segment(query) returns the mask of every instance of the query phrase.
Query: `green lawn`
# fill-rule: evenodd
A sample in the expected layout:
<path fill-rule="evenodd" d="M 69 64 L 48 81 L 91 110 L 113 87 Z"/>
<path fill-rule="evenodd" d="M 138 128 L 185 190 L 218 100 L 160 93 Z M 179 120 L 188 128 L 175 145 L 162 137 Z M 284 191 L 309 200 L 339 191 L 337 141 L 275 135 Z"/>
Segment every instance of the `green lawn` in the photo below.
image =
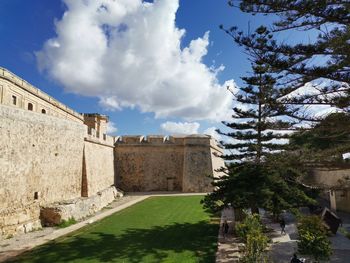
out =
<path fill-rule="evenodd" d="M 144 262 L 174 262 L 178 263 L 185 262 L 215 262 L 215 257 L 218 229 L 218 224 L 212 221 L 208 214 L 204 212 L 200 203 L 202 196 L 185 196 L 181 197 L 154 197 L 150 198 L 80 230 L 42 246 L 18 258 L 16 262 L 133 262 L 137 263 Z"/>

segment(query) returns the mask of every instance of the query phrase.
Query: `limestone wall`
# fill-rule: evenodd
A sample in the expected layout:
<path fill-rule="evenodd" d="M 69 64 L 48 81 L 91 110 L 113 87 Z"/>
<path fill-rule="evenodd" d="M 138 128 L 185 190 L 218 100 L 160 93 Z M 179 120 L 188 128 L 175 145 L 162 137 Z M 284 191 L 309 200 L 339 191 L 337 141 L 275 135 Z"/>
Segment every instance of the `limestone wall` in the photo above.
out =
<path fill-rule="evenodd" d="M 335 189 L 350 188 L 350 169 L 329 169 L 323 168 L 325 169 L 318 168 L 320 169 L 313 169 L 312 172 L 303 178 L 303 182 L 307 184 L 315 185 L 315 186 L 326 189 Z"/>
<path fill-rule="evenodd" d="M 215 141 L 204 137 L 202 138 L 186 138 L 184 142 L 184 163 L 183 184 L 182 188 L 183 192 L 210 192 L 214 189 L 211 184 L 213 180 L 212 177 L 216 177 L 221 176 L 216 170 L 224 166 L 224 160 L 218 157 L 222 154 L 220 150 L 216 145 Z"/>
<path fill-rule="evenodd" d="M 45 204 L 81 196 L 82 172 L 82 153 L 84 145 L 84 136 L 86 129 L 84 125 L 74 122 L 16 108 L 0 105 L 0 165 L 1 169 L 0 178 L 0 234 L 8 229 L 12 230 L 17 227 L 21 227 L 38 219 L 39 214 L 38 205 Z"/>
<path fill-rule="evenodd" d="M 164 143 L 164 137 L 150 137 L 148 141 L 142 136 L 124 136 L 122 140 L 116 143 L 115 148 L 115 159 L 116 183 L 118 187 L 125 191 L 181 191 L 182 183 L 183 151 L 182 145 L 177 145 L 173 143 Z"/>
<path fill-rule="evenodd" d="M 195 136 L 170 136 L 168 139 L 163 136 L 123 136 L 115 143 L 115 159 L 116 185 L 125 191 L 172 191 L 195 192 L 205 192 L 213 190 L 211 185 L 212 179 L 210 176 L 218 176 L 214 169 L 221 162 L 216 159 L 214 164 L 212 160 L 216 158 L 212 152 L 220 152 L 220 149 L 214 146 L 210 137 L 197 135 Z"/>
<path fill-rule="evenodd" d="M 337 169 L 335 168 L 331 169 L 323 168 L 319 168 L 317 169 L 313 169 L 308 175 L 303 178 L 303 182 L 309 185 L 315 186 L 324 190 L 324 194 L 326 198 L 329 202 L 329 205 L 332 210 L 337 210 L 346 212 L 350 212 L 350 169 L 342 168 Z"/>
<path fill-rule="evenodd" d="M 122 196 L 113 185 L 87 198 L 77 198 L 70 200 L 63 201 L 47 205 L 41 208 L 41 216 L 44 226 L 51 226 L 56 225 L 60 223 L 64 220 L 68 220 L 71 218 L 78 220 L 85 218 L 92 215 L 107 205 L 115 200 L 118 196 Z"/>
<path fill-rule="evenodd" d="M 89 196 L 94 195 L 98 192 L 111 186 L 114 185 L 114 150 L 113 141 L 111 137 L 106 137 L 108 138 L 106 141 L 98 140 L 87 137 L 84 143 L 84 152 L 85 168 L 87 184 L 87 194 L 83 194 L 83 196 Z"/>
<path fill-rule="evenodd" d="M 80 114 L 74 111 L 65 105 L 59 102 L 50 96 L 9 71 L 3 68 L 0 68 L 0 104 L 6 105 L 44 114 L 71 120 L 76 122 L 83 123 L 83 116 Z"/>

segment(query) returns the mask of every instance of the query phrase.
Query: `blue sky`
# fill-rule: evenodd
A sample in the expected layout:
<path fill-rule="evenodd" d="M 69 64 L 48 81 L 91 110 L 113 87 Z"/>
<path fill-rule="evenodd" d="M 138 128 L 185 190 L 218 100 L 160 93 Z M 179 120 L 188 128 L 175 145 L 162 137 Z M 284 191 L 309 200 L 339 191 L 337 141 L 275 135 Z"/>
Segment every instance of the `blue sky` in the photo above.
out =
<path fill-rule="evenodd" d="M 81 0 L 52 0 L 48 1 L 36 0 L 0 0 L 0 66 L 8 69 L 37 87 L 79 112 L 97 112 L 109 115 L 117 130 L 115 134 L 164 134 L 178 132 L 204 132 L 220 126 L 220 121 L 228 116 L 221 113 L 233 105 L 230 95 L 225 89 L 226 81 L 233 79 L 236 83 L 241 84 L 239 77 L 249 72 L 249 65 L 244 54 L 223 31 L 218 28 L 221 23 L 227 26 L 235 25 L 246 30 L 249 20 L 252 29 L 261 24 L 271 22 L 271 18 L 248 15 L 228 6 L 225 0 L 180 0 L 178 8 L 173 5 L 178 0 L 161 0 L 162 5 L 146 8 L 137 0 L 118 0 L 121 6 L 113 6 L 113 0 L 97 1 L 106 4 L 109 14 L 101 13 L 97 19 L 92 7 L 78 5 L 85 2 Z M 101 34 L 102 40 L 93 32 L 102 27 L 94 27 L 97 22 L 103 25 L 106 35 Z M 172 14 L 176 14 L 174 25 L 170 22 Z M 143 55 L 130 58 L 126 53 Z M 180 40 L 178 48 L 172 43 Z M 90 20 L 86 24 L 79 22 L 85 19 Z M 84 3 L 88 5 L 94 1 L 89 0 Z M 63 20 L 63 12 L 69 13 Z M 107 32 L 114 36 L 109 39 Z M 210 112 L 219 111 L 216 115 Z M 226 68 L 220 69 L 221 64 Z M 209 36 L 204 35 L 209 31 Z M 89 15 L 84 14 L 85 10 Z"/>

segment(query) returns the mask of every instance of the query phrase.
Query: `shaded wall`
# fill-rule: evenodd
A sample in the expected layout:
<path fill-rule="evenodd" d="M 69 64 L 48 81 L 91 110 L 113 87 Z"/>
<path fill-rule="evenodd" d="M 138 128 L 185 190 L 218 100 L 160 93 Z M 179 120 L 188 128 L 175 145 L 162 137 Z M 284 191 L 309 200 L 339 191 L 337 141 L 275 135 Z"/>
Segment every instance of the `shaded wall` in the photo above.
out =
<path fill-rule="evenodd" d="M 317 169 L 313 169 L 308 175 L 303 178 L 303 182 L 307 184 L 312 185 L 325 190 L 324 195 L 329 202 L 329 205 L 332 210 L 337 210 L 346 212 L 350 212 L 350 169 L 343 168 L 339 169 L 334 169 L 319 168 Z"/>

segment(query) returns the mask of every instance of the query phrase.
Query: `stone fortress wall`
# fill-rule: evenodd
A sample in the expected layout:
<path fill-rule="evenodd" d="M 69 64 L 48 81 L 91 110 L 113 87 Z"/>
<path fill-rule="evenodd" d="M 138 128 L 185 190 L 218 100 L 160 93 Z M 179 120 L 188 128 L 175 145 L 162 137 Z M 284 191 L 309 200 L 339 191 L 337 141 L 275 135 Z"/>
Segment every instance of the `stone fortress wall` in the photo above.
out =
<path fill-rule="evenodd" d="M 166 139 L 162 136 L 148 136 L 147 138 L 138 136 L 110 137 L 106 134 L 108 117 L 100 114 L 79 114 L 5 69 L 0 69 L 0 236 L 7 236 L 20 232 L 28 232 L 40 227 L 44 224 L 49 225 L 56 224 L 71 217 L 78 219 L 91 215 L 115 199 L 119 194 L 116 187 L 128 191 L 150 191 L 161 190 L 195 192 L 211 191 L 210 180 L 206 175 L 218 176 L 214 168 L 223 165 L 223 161 L 212 153 L 222 153 L 209 136 L 171 137 Z"/>
<path fill-rule="evenodd" d="M 216 170 L 224 165 L 223 161 L 214 154 L 221 154 L 221 149 L 217 147 L 217 143 L 207 135 L 183 136 L 169 136 L 169 137 L 153 135 L 153 136 L 127 136 L 116 139 L 115 147 L 115 166 L 118 184 L 124 191 L 172 191 L 195 192 L 208 192 L 212 191 L 211 181 L 213 176 L 219 176 Z"/>
<path fill-rule="evenodd" d="M 50 116 L 44 116 L 40 113 L 26 111 L 22 109 L 0 105 L 0 205 L 0 233 L 24 232 L 40 226 L 39 216 L 40 212 L 39 206 L 65 199 L 69 199 L 79 197 L 81 192 L 81 183 L 82 163 L 81 156 L 84 140 L 84 126 L 78 123 Z"/>

